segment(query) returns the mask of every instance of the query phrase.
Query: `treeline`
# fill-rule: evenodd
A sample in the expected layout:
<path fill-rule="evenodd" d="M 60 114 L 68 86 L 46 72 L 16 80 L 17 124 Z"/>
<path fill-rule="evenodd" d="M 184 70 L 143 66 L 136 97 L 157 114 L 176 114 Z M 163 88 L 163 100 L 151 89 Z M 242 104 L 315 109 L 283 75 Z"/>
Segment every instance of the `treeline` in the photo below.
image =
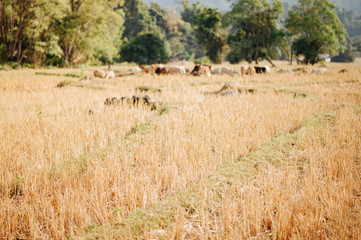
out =
<path fill-rule="evenodd" d="M 82 63 L 97 64 L 106 64 L 126 61 L 146 64 L 180 60 L 220 62 L 225 59 L 234 64 L 244 59 L 249 62 L 267 59 L 271 64 L 274 59 L 284 58 L 292 60 L 294 56 L 301 59 L 306 63 L 313 64 L 321 60 L 319 56 L 326 53 L 335 56 L 347 49 L 347 34 L 336 13 L 336 6 L 327 0 L 301 0 L 289 10 L 287 17 L 280 25 L 284 9 L 281 0 L 234 0 L 230 11 L 222 14 L 217 10 L 196 3 L 191 5 L 188 0 L 182 0 L 183 9 L 179 17 L 176 13 L 164 11 L 157 3 L 146 4 L 141 0 L 0 0 L 0 59 L 1 63 L 12 62 L 45 65 L 64 66 Z"/>

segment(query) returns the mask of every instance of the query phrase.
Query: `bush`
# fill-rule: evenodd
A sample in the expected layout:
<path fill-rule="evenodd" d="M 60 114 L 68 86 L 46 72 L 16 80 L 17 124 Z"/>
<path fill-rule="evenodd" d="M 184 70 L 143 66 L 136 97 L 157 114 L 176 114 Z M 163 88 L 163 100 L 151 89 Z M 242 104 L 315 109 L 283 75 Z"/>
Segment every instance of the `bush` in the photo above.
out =
<path fill-rule="evenodd" d="M 205 64 L 209 65 L 213 62 L 207 57 L 204 57 L 196 59 L 194 61 L 195 64 Z"/>
<path fill-rule="evenodd" d="M 121 60 L 128 62 L 135 62 L 138 64 L 148 64 L 163 63 L 167 62 L 169 58 L 168 54 L 166 50 L 164 41 L 156 34 L 152 33 L 147 33 L 139 35 L 123 46 L 120 52 Z"/>
<path fill-rule="evenodd" d="M 334 62 L 354 62 L 355 58 L 352 51 L 351 47 L 349 47 L 345 52 L 340 54 L 337 56 L 332 58 L 331 61 Z"/>

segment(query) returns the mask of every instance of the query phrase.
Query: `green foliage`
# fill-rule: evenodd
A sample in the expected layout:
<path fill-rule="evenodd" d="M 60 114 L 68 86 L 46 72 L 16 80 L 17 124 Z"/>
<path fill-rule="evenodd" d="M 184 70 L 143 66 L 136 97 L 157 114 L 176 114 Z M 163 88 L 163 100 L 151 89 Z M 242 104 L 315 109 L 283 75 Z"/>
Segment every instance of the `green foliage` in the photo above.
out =
<path fill-rule="evenodd" d="M 355 58 L 352 51 L 352 47 L 349 45 L 347 49 L 344 53 L 339 54 L 339 55 L 332 58 L 332 62 L 354 62 Z"/>
<path fill-rule="evenodd" d="M 193 22 L 194 16 L 200 13 L 202 9 L 202 8 L 199 4 L 199 2 L 194 3 L 191 8 L 189 1 L 190 0 L 182 0 L 183 10 L 181 13 L 181 17 L 183 21 L 192 24 Z"/>
<path fill-rule="evenodd" d="M 228 42 L 230 49 L 227 58 L 231 63 L 237 63 L 241 60 L 244 59 L 251 63 L 254 59 L 257 63 L 261 59 L 266 59 L 270 61 L 278 56 L 281 49 L 283 49 L 286 43 L 283 31 L 279 28 L 277 24 L 283 12 L 283 7 L 281 2 L 277 0 L 273 1 L 272 6 L 267 0 L 238 0 L 233 5 L 231 11 L 225 14 L 223 21 L 225 26 L 231 26 L 232 30 L 228 38 Z"/>
<path fill-rule="evenodd" d="M 202 9 L 198 2 L 190 5 L 188 0 L 182 0 L 183 7 L 183 11 L 181 13 L 181 19 L 184 21 L 178 21 L 178 28 L 180 35 L 181 33 L 179 40 L 181 44 L 184 48 L 184 59 L 191 60 L 191 61 L 195 59 L 200 58 L 204 56 L 204 49 L 202 45 L 198 43 L 196 36 L 195 30 L 192 26 L 194 15 L 198 14 Z"/>
<path fill-rule="evenodd" d="M 195 58 L 194 63 L 200 65 L 198 64 L 204 65 L 208 65 L 212 63 L 212 61 L 207 57 L 203 57 L 201 58 L 196 59 Z"/>
<path fill-rule="evenodd" d="M 112 1 L 102 0 L 90 0 L 78 1 L 72 0 L 70 5 L 66 12 L 62 22 L 57 25 L 57 32 L 61 37 L 60 41 L 63 52 L 63 56 L 65 65 L 70 64 L 75 64 L 81 62 L 91 62 L 95 60 L 101 60 L 104 62 L 112 62 L 114 57 L 117 55 L 121 42 L 119 37 L 123 30 L 123 14 L 122 10 L 117 8 L 118 5 L 122 5 L 123 1 L 121 0 Z"/>
<path fill-rule="evenodd" d="M 335 10 L 335 5 L 326 0 L 316 0 L 312 1 L 308 0 L 299 0 L 298 5 L 293 6 L 286 21 L 286 29 L 294 36 L 293 47 L 297 56 L 302 55 L 304 56 L 304 63 L 309 64 L 309 63 L 314 64 L 320 61 L 319 55 L 322 54 L 329 53 L 334 56 L 345 49 L 347 32 L 340 21 Z"/>
<path fill-rule="evenodd" d="M 86 63 L 95 64 L 107 64 L 118 60 L 120 49 L 139 35 L 150 32 L 155 33 L 163 41 L 165 50 L 171 60 L 192 60 L 201 58 L 205 55 L 215 63 L 221 63 L 223 51 L 228 50 L 227 58 L 232 64 L 244 59 L 248 61 L 270 60 L 278 58 L 281 54 L 289 56 L 288 44 L 292 44 L 296 54 L 305 56 L 306 62 L 317 62 L 320 53 L 330 53 L 334 56 L 345 49 L 343 37 L 345 33 L 335 14 L 334 5 L 322 0 L 300 0 L 298 6 L 292 8 L 286 22 L 289 35 L 285 39 L 285 34 L 277 25 L 283 12 L 283 8 L 280 0 L 269 1 L 265 0 L 233 0 L 232 10 L 223 15 L 219 11 L 200 5 L 203 3 L 209 6 L 216 5 L 211 1 L 191 4 L 189 0 L 181 0 L 182 10 L 179 17 L 161 8 L 159 4 L 152 2 L 149 6 L 141 0 L 5 0 L 0 2 L 0 27 L 2 31 L 0 37 L 0 63 L 14 62 L 18 64 L 47 65 L 60 66 Z M 361 35 L 360 20 L 352 10 L 337 10 L 342 23 L 344 23 L 350 35 L 356 37 Z M 352 40 L 353 49 L 361 49 L 361 44 Z M 284 5 L 290 10 L 294 0 Z M 336 0 L 345 7 L 346 0 Z"/>
<path fill-rule="evenodd" d="M 0 26 L 3 30 L 0 39 L 0 52 L 2 61 L 8 62 L 9 61 L 34 63 L 50 65 L 58 65 L 97 60 L 101 59 L 105 62 L 111 62 L 114 57 L 118 52 L 121 41 L 120 37 L 123 26 L 123 14 L 119 6 L 123 5 L 123 0 L 110 1 L 106 0 L 26 0 L 19 1 L 9 0 L 7 1 L 0 1 Z"/>
<path fill-rule="evenodd" d="M 123 38 L 129 40 L 135 37 L 140 33 L 149 32 L 158 32 L 159 34 L 159 29 L 156 24 L 149 12 L 148 5 L 144 4 L 142 0 L 125 0 L 124 6 L 125 16 L 125 20 L 124 25 L 125 29 L 123 33 Z M 157 18 L 157 17 L 160 12 L 154 9 L 152 11 L 153 17 Z"/>
<path fill-rule="evenodd" d="M 169 57 L 167 52 L 165 48 L 165 43 L 157 34 L 153 33 L 146 33 L 139 35 L 123 46 L 120 52 L 122 62 L 123 61 L 131 62 L 135 62 L 138 64 L 145 64 L 164 63 L 168 61 Z"/>
<path fill-rule="evenodd" d="M 194 28 L 195 26 L 196 37 L 199 43 L 203 44 L 206 51 L 206 54 L 213 63 L 221 63 L 222 59 L 222 54 L 225 43 L 225 36 L 221 34 L 221 21 L 222 17 L 220 12 L 215 9 L 209 8 L 203 8 L 199 13 L 194 16 L 193 23 Z"/>
<path fill-rule="evenodd" d="M 18 62 L 27 61 L 29 62 L 42 61 L 46 54 L 61 56 L 61 50 L 58 43 L 59 37 L 52 32 L 52 26 L 55 22 L 63 17 L 63 11 L 66 6 L 67 2 L 66 0 L 33 0 L 34 1 L 25 0 L 21 1 L 9 0 L 0 2 L 0 25 L 2 32 L 0 39 L 2 47 L 2 61 L 13 61 Z"/>

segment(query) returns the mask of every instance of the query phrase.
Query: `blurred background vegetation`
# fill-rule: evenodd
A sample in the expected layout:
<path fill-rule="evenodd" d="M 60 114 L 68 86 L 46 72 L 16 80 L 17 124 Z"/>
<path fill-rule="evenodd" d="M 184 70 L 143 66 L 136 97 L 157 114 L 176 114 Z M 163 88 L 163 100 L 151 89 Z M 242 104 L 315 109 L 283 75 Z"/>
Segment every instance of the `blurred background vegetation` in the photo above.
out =
<path fill-rule="evenodd" d="M 165 63 L 171 61 L 187 61 L 220 63 L 226 60 L 234 64 L 244 60 L 249 62 L 266 60 L 273 64 L 271 60 L 280 59 L 291 61 L 295 58 L 307 64 L 322 61 L 321 55 L 327 54 L 331 56 L 333 61 L 350 62 L 356 57 L 361 57 L 361 1 L 357 0 L 303 0 L 283 2 L 279 0 L 268 1 L 264 0 L 203 1 L 173 0 L 146 1 L 138 0 L 0 0 L 0 23 L 1 27 L 0 44 L 0 64 L 11 66 L 75 66 L 79 64 L 112 64 L 120 62 L 133 62 L 138 64 Z"/>

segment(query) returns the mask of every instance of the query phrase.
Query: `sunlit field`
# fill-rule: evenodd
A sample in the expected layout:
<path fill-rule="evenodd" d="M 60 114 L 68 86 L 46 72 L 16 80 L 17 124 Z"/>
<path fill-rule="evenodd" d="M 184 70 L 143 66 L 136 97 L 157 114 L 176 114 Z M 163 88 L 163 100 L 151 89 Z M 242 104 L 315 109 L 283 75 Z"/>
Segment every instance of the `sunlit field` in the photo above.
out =
<path fill-rule="evenodd" d="M 301 67 L 311 70 L 317 66 L 291 66 L 284 62 L 277 62 L 277 68 L 271 68 L 270 74 L 240 75 L 217 75 L 207 76 L 138 74 L 108 79 L 92 78 L 92 71 L 97 68 L 16 70 L 0 72 L 0 238 L 21 239 L 110 238 L 243 239 L 361 239 L 361 154 L 361 63 L 357 62 L 352 64 L 328 64 L 326 74 L 309 74 L 292 72 Z M 220 180 L 219 184 L 199 186 L 192 207 L 181 205 L 174 207 L 175 214 L 159 216 L 157 225 L 132 232 L 133 221 L 123 221 L 140 209 L 148 209 L 188 189 L 211 176 L 216 176 L 224 166 L 243 163 L 244 170 Z M 107 97 L 133 97 L 148 95 L 156 102 L 154 107 L 124 102 L 114 106 L 103 105 Z M 284 135 L 283 149 L 269 148 L 267 154 L 248 157 L 268 143 Z M 235 92 L 224 96 L 216 93 L 226 84 Z M 113 66 L 117 73 L 126 73 L 133 67 Z M 308 126 L 303 123 L 316 117 L 322 118 L 321 122 Z M 233 69 L 240 71 L 241 65 L 228 65 Z M 277 73 L 281 69 L 292 71 L 285 73 Z M 193 64 L 186 63 L 186 67 L 192 68 Z M 148 91 L 140 91 L 146 87 Z"/>

